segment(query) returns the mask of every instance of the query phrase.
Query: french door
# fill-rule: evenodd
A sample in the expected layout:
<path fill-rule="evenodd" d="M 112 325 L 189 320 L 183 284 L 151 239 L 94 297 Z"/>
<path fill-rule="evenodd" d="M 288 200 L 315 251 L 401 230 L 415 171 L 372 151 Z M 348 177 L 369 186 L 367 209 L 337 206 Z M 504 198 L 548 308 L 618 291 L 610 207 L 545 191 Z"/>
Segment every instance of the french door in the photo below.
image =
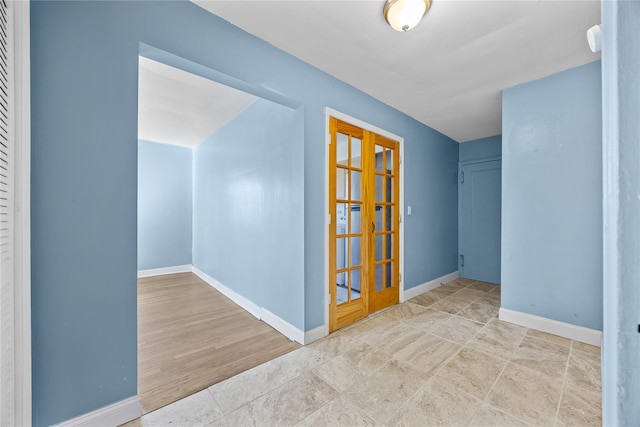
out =
<path fill-rule="evenodd" d="M 334 331 L 374 312 L 399 302 L 399 146 L 398 142 L 331 117 L 330 122 L 331 139 L 329 168 L 330 252 L 329 273 L 331 294 L 329 329 Z"/>

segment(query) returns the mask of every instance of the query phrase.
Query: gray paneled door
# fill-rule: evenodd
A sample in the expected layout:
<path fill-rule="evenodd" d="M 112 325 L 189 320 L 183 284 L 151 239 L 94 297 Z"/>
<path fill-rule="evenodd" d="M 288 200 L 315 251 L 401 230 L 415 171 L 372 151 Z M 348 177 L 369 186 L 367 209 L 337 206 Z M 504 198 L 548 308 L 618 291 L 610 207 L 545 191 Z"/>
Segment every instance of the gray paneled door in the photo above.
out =
<path fill-rule="evenodd" d="M 462 164 L 460 170 L 459 242 L 459 271 L 461 277 L 495 283 L 500 283 L 501 263 L 501 160 Z"/>

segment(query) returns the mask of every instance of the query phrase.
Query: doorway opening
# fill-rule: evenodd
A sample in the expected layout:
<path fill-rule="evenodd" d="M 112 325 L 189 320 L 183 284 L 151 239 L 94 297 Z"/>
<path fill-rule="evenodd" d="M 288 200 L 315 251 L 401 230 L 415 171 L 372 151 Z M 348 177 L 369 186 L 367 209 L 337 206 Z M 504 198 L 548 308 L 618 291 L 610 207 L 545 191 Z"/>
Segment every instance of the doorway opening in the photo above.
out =
<path fill-rule="evenodd" d="M 281 197 L 278 204 L 271 203 L 273 191 L 283 191 L 293 199 L 299 192 L 288 191 L 287 185 L 300 186 L 302 149 L 298 140 L 303 131 L 301 113 L 295 109 L 143 56 L 139 58 L 138 174 L 138 391 L 144 410 L 149 412 L 204 389 L 216 383 L 289 352 L 299 346 L 218 290 L 231 291 L 259 307 L 272 308 L 267 288 L 279 302 L 283 293 L 303 295 L 302 290 L 286 288 L 281 279 L 284 271 L 294 277 L 303 264 L 295 257 L 300 251 L 290 240 L 300 235 L 296 221 L 303 213 L 295 209 L 300 203 L 289 203 Z M 296 264 L 275 268 L 273 258 L 278 254 Z M 284 230 L 291 233 L 291 239 L 282 238 Z M 248 260 L 254 260 L 251 268 L 246 268 Z M 273 235 L 282 237 L 274 243 Z M 265 251 L 269 246 L 275 254 Z"/>
<path fill-rule="evenodd" d="M 330 141 L 328 157 L 328 211 L 330 219 L 328 234 L 329 319 L 329 333 L 400 301 L 401 261 L 401 195 L 400 140 L 388 137 L 332 116 L 328 117 Z"/>

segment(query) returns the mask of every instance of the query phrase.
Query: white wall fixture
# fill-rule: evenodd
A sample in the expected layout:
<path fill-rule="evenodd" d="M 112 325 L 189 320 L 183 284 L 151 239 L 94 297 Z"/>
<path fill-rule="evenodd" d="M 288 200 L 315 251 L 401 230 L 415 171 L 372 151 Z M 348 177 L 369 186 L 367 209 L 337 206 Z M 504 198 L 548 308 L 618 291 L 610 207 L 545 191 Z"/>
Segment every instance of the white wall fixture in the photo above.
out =
<path fill-rule="evenodd" d="M 590 48 L 593 53 L 597 53 L 601 50 L 602 34 L 602 29 L 600 24 L 595 25 L 587 30 L 587 40 Z"/>
<path fill-rule="evenodd" d="M 394 30 L 399 31 L 406 32 L 413 28 L 418 24 L 429 9 L 431 5 L 431 0 L 387 0 L 383 11 L 385 19 Z"/>

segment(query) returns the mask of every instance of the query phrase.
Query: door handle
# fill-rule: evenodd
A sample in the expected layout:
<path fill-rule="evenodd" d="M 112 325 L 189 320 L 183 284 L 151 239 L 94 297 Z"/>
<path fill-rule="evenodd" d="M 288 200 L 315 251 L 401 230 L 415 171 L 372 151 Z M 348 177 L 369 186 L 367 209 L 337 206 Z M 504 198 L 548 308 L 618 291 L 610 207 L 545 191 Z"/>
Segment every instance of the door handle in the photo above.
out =
<path fill-rule="evenodd" d="M 375 224 L 372 220 L 372 232 L 375 232 Z"/>

